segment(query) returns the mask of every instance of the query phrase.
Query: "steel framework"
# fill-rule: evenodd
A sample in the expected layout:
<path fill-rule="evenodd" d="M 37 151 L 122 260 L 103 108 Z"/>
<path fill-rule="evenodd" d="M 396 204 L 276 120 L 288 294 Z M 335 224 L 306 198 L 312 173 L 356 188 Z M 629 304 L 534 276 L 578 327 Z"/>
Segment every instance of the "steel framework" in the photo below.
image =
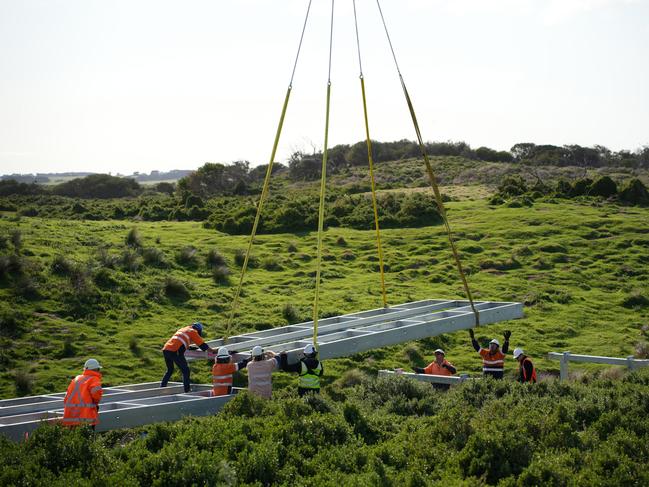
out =
<path fill-rule="evenodd" d="M 470 328 L 474 326 L 474 317 L 468 301 L 446 300 L 424 300 L 319 320 L 318 348 L 321 359 L 344 357 L 368 350 Z M 174 421 L 186 416 L 201 416 L 213 414 L 221 409 L 239 390 L 235 389 L 231 396 L 210 397 L 211 385 L 193 385 L 193 392 L 184 393 L 181 383 L 171 383 L 165 388 L 160 388 L 158 381 L 105 388 L 100 408 L 98 431 L 139 426 L 160 421 Z M 64 393 L 0 400 L 0 433 L 18 441 L 44 422 L 56 421 L 62 417 Z M 278 352 L 288 352 L 289 362 L 297 361 L 304 346 L 312 341 L 312 321 L 231 337 L 226 344 L 232 349 L 236 348 L 239 356 L 247 356 L 256 344 Z M 485 325 L 523 317 L 523 306 L 519 303 L 482 301 L 475 304 L 480 316 L 480 324 Z M 205 351 L 187 351 L 187 357 L 194 360 L 211 358 Z M 223 344 L 222 339 L 209 342 L 213 349 Z"/>

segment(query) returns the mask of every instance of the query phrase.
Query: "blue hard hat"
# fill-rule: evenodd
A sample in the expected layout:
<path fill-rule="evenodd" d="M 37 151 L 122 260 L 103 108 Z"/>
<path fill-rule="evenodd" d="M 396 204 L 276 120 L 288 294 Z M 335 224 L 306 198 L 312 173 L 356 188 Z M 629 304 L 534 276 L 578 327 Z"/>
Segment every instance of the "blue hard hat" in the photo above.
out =
<path fill-rule="evenodd" d="M 202 337 L 203 327 L 202 323 L 198 322 L 196 322 L 192 324 L 192 326 Z"/>

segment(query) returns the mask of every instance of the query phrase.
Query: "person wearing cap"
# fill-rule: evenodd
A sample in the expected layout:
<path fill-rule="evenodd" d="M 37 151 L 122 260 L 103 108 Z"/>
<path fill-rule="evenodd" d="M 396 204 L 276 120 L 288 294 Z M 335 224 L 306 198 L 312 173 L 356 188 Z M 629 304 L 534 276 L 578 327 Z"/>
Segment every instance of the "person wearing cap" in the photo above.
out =
<path fill-rule="evenodd" d="M 307 344 L 303 350 L 304 357 L 300 358 L 300 360 L 293 364 L 288 364 L 288 356 L 285 351 L 280 354 L 282 370 L 288 372 L 295 372 L 299 374 L 298 379 L 298 394 L 301 397 L 308 393 L 320 393 L 320 378 L 324 372 L 322 362 L 317 359 L 317 351 L 313 344 Z"/>
<path fill-rule="evenodd" d="M 261 346 L 255 346 L 252 350 L 252 361 L 248 363 L 247 367 L 248 373 L 248 390 L 252 393 L 267 399 L 272 398 L 272 372 L 280 367 L 280 357 L 276 355 L 272 350 L 265 353 Z"/>
<path fill-rule="evenodd" d="M 203 332 L 203 326 L 200 322 L 196 322 L 191 325 L 181 328 L 166 342 L 162 350 L 167 370 L 161 381 L 160 387 L 166 387 L 174 371 L 174 365 L 177 365 L 181 371 L 183 379 L 184 392 L 190 392 L 190 370 L 184 354 L 191 344 L 197 345 L 201 350 L 216 353 L 210 346 L 206 344 L 202 338 Z"/>
<path fill-rule="evenodd" d="M 84 365 L 84 370 L 82 374 L 75 377 L 69 384 L 64 400 L 64 411 L 62 420 L 62 424 L 72 427 L 83 425 L 90 425 L 93 430 L 98 423 L 98 418 L 99 404 L 103 395 L 101 367 L 98 361 L 93 358 L 89 358 Z"/>
<path fill-rule="evenodd" d="M 413 367 L 414 372 L 418 374 L 423 374 L 447 376 L 451 376 L 457 372 L 455 367 L 445 359 L 445 352 L 441 349 L 436 349 L 434 353 L 436 359 L 424 368 L 417 367 Z M 439 384 L 433 383 L 433 387 L 437 389 L 449 389 L 449 384 Z"/>
<path fill-rule="evenodd" d="M 511 331 L 505 331 L 504 336 L 505 340 L 502 347 L 502 352 L 500 349 L 500 342 L 495 338 L 490 341 L 488 349 L 483 349 L 479 344 L 475 338 L 473 329 L 469 329 L 469 333 L 472 341 L 473 348 L 479 353 L 483 360 L 483 376 L 492 377 L 495 379 L 502 379 L 504 374 L 504 359 L 509 347 L 509 339 L 511 335 Z"/>
<path fill-rule="evenodd" d="M 226 346 L 221 346 L 218 350 L 212 370 L 212 377 L 213 385 L 212 396 L 221 396 L 231 394 L 233 379 L 233 374 L 237 371 L 245 368 L 250 359 L 245 359 L 238 362 L 232 362 L 230 353 Z"/>
<path fill-rule="evenodd" d="M 528 382 L 533 383 L 537 382 L 536 370 L 531 360 L 525 355 L 523 350 L 519 348 L 516 348 L 513 353 L 513 357 L 519 362 L 519 374 L 518 381 L 522 383 Z"/>

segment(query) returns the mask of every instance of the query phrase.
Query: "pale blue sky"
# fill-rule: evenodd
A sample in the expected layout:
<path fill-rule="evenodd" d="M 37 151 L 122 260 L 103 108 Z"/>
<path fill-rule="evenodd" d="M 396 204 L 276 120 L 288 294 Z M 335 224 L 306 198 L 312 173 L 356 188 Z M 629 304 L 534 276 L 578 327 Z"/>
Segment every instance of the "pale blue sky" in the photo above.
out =
<path fill-rule="evenodd" d="M 267 163 L 308 0 L 184 0 L 0 0 L 0 173 L 82 171 L 130 173 L 196 167 L 207 161 L 249 160 L 254 164 Z M 463 140 L 473 145 L 507 149 L 517 142 L 591 145 L 598 143 L 615 150 L 636 148 L 649 143 L 649 0 L 381 0 L 401 69 L 415 104 L 425 140 Z M 293 150 L 321 149 L 323 142 L 330 0 L 314 0 L 277 158 L 283 162 Z M 372 138 L 384 141 L 415 137 L 374 0 L 356 0 Z M 356 142 L 364 138 L 351 0 L 337 0 L 335 20 L 330 145 Z"/>

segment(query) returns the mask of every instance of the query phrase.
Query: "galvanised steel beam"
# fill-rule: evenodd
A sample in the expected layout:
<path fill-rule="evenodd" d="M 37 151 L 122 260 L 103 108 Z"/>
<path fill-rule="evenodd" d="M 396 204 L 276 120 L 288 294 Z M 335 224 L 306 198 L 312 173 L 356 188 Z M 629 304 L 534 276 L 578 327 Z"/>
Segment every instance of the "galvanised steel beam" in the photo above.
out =
<path fill-rule="evenodd" d="M 217 413 L 240 389 L 235 388 L 232 395 L 211 397 L 212 386 L 206 384 L 192 385 L 193 392 L 184 393 L 182 383 L 170 383 L 168 387 L 160 388 L 158 382 L 127 385 L 116 388 L 106 388 L 104 397 L 100 405 L 98 431 L 106 431 L 114 429 L 135 427 L 156 422 L 178 420 L 186 416 L 203 416 Z M 18 442 L 45 422 L 57 422 L 63 417 L 63 393 L 29 397 L 0 401 L 0 433 Z"/>
<path fill-rule="evenodd" d="M 475 318 L 468 301 L 456 300 L 425 300 L 319 320 L 318 331 L 318 347 L 320 359 L 344 357 L 368 350 L 470 328 L 474 326 Z M 237 356 L 248 356 L 252 348 L 257 345 L 279 352 L 288 352 L 289 363 L 296 362 L 304 346 L 312 341 L 312 321 L 231 337 L 227 343 L 228 348 L 243 352 Z M 474 304 L 479 313 L 481 326 L 524 317 L 522 303 L 479 301 Z M 186 355 L 190 359 L 211 359 L 214 355 L 200 351 L 189 351 Z M 223 340 L 214 340 L 208 342 L 213 349 L 223 345 Z"/>

